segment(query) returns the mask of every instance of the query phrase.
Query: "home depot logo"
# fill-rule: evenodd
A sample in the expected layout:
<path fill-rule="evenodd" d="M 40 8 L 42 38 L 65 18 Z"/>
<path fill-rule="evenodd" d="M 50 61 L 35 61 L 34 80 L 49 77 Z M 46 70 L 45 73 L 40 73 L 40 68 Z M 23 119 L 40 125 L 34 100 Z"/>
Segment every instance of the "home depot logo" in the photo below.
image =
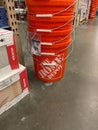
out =
<path fill-rule="evenodd" d="M 50 62 L 48 58 L 47 58 L 40 64 L 41 68 L 38 72 L 41 78 L 44 78 L 51 79 L 57 75 L 58 72 L 59 74 L 61 70 L 62 72 L 62 62 L 64 59 L 64 55 L 60 55 L 56 56 L 53 60 L 53 61 Z"/>

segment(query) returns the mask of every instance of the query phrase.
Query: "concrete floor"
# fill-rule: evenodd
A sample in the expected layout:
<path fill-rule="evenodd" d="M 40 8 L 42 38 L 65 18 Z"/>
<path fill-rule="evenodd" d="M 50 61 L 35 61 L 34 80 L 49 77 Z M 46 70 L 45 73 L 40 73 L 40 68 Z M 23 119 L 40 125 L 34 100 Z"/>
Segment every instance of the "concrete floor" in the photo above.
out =
<path fill-rule="evenodd" d="M 84 25 L 80 27 L 76 30 L 76 39 L 74 45 L 74 50 L 67 63 L 67 68 L 65 76 L 65 78 L 58 82 L 53 85 L 54 86 L 46 87 L 42 82 L 35 78 L 34 73 L 32 66 L 32 58 L 30 57 L 29 59 L 28 55 L 30 56 L 26 51 L 24 51 L 25 55 L 26 65 L 27 65 L 30 84 L 31 91 L 30 95 L 27 96 L 20 102 L 12 108 L 0 116 L 0 130 L 98 130 L 98 18 L 96 18 L 95 21 L 89 22 L 89 24 L 88 25 Z M 25 43 L 23 47 L 26 47 Z"/>

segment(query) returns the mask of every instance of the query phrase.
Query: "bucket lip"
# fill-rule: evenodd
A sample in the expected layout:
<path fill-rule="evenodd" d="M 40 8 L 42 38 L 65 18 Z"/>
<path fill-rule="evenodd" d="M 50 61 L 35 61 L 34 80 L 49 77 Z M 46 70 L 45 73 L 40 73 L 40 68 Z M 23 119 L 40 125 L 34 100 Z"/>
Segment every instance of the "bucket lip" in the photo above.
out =
<path fill-rule="evenodd" d="M 53 7 L 52 9 L 59 9 L 66 7 L 64 6 L 65 7 L 61 6 L 56 6 L 58 7 L 54 6 Z M 39 9 L 43 9 L 44 10 L 43 6 L 38 6 L 34 6 L 34 10 L 36 8 L 37 9 L 39 7 Z M 51 9 L 50 6 L 46 6 L 44 7 L 48 7 L 46 8 L 50 10 Z M 33 10 L 32 6 L 28 6 L 28 9 L 32 9 Z M 74 4 L 73 6 L 69 8 L 69 9 L 73 8 Z M 54 10 L 51 10 L 51 12 L 52 11 Z"/>
<path fill-rule="evenodd" d="M 35 23 L 35 25 L 39 25 L 40 23 L 40 26 L 44 24 L 45 23 L 50 24 L 50 25 L 54 23 L 56 24 L 63 23 L 67 22 L 68 21 L 73 18 L 74 18 L 74 14 L 73 16 L 68 16 L 64 17 L 64 16 L 60 18 L 58 18 L 60 17 L 56 18 L 58 16 L 54 16 L 55 18 L 41 18 L 43 19 L 39 18 L 28 18 L 28 22 L 31 23 L 33 22 L 33 26 Z M 36 22 L 37 22 L 37 23 L 36 24 Z M 41 24 L 41 22 L 42 22 L 42 23 Z"/>
<path fill-rule="evenodd" d="M 66 3 L 65 0 L 52 0 L 46 1 L 42 1 L 38 0 L 40 1 L 37 0 L 37 3 L 36 0 L 31 2 L 31 0 L 26 0 L 27 7 L 28 6 L 67 6 L 71 4 L 77 0 L 66 0 Z"/>
<path fill-rule="evenodd" d="M 55 56 L 62 54 L 60 53 L 67 55 L 68 53 L 68 49 L 65 50 L 67 51 L 62 51 L 58 54 L 54 55 L 47 55 L 47 58 L 48 57 L 57 57 Z M 39 57 L 44 58 L 46 57 L 46 55 L 38 55 L 32 54 L 32 57 L 36 57 L 34 58 L 36 61 L 36 58 L 40 59 L 41 58 Z M 41 61 L 40 60 L 40 62 L 41 62 Z"/>
<path fill-rule="evenodd" d="M 37 25 L 43 26 L 42 25 L 47 23 L 47 24 L 51 25 L 52 24 L 53 26 L 54 23 L 59 26 L 58 24 L 62 23 L 63 24 L 64 24 L 69 21 L 74 19 L 74 15 L 69 15 L 71 16 L 67 15 L 69 16 L 54 16 L 50 18 L 37 18 L 33 16 L 27 16 L 27 18 L 30 25 L 31 22 L 33 25 L 34 27 L 34 24 Z M 32 22 L 33 22 L 34 23 L 32 23 Z"/>
<path fill-rule="evenodd" d="M 41 36 L 42 35 L 46 34 L 45 35 L 49 34 L 53 35 L 51 34 L 62 33 L 70 32 L 74 29 L 70 28 L 72 29 L 68 29 L 64 30 L 65 29 L 59 30 L 53 30 L 53 31 L 49 33 L 50 32 L 41 32 Z M 31 33 L 35 33 L 31 31 L 29 31 L 30 29 L 28 26 L 28 32 Z M 34 30 L 33 29 L 33 31 L 34 31 Z M 39 34 L 40 34 L 40 33 L 39 32 Z"/>
<path fill-rule="evenodd" d="M 63 32 L 58 32 L 57 34 L 57 32 L 53 34 L 53 33 L 49 35 L 45 34 L 41 34 L 42 37 L 50 38 L 51 39 L 53 37 L 61 37 L 66 35 L 72 31 L 71 29 L 71 31 Z M 58 33 L 59 33 L 59 34 L 58 35 Z"/>
<path fill-rule="evenodd" d="M 49 49 L 58 49 L 66 47 L 72 42 L 72 41 L 71 37 L 68 41 L 64 42 L 65 40 L 62 42 L 56 43 L 51 46 L 48 46 L 42 45 L 42 49 L 44 46 L 44 48 Z"/>
<path fill-rule="evenodd" d="M 55 31 L 55 29 L 53 28 L 58 27 L 58 24 L 60 26 L 60 22 L 56 24 L 50 23 L 48 26 L 47 24 L 41 24 L 41 25 L 38 24 L 38 25 L 35 25 L 35 23 L 33 24 L 30 21 L 29 24 L 31 27 L 28 28 L 28 30 L 36 30 L 36 29 L 49 29 L 49 30 L 52 30 L 52 32 Z M 70 23 L 65 26 L 69 29 L 69 28 L 72 28 L 72 23 Z M 64 27 L 60 27 L 59 29 L 56 29 L 56 30 L 64 30 L 65 25 Z M 63 23 L 66 24 L 66 21 Z M 45 27 L 44 25 L 46 25 Z M 54 25 L 56 25 L 54 26 Z M 32 28 L 30 29 L 30 28 Z M 40 22 L 39 22 L 40 23 Z M 62 23 L 62 22 L 61 22 Z M 49 26 L 50 25 L 50 26 Z M 44 32 L 43 32 L 44 33 Z"/>
<path fill-rule="evenodd" d="M 28 10 L 28 14 L 31 14 L 30 11 L 31 13 L 32 11 L 32 15 L 34 11 L 34 14 L 38 12 L 44 12 L 46 15 L 46 12 L 43 7 L 42 7 L 41 11 L 37 10 L 39 11 L 33 9 L 29 7 Z M 62 10 L 60 9 L 56 9 L 58 10 L 54 9 L 56 10 L 47 9 L 47 14 L 49 14 L 49 12 L 53 12 L 51 13 L 56 12 Z M 71 11 L 72 13 L 73 9 L 74 8 L 70 8 L 64 12 L 62 13 L 66 13 Z M 43 13 L 39 13 L 37 14 L 41 14 Z M 40 8 L 40 7 L 39 6 L 39 8 Z M 56 7 L 55 6 L 55 8 L 56 8 Z M 42 9 L 43 9 L 43 10 L 42 11 Z"/>
<path fill-rule="evenodd" d="M 28 14 L 36 15 L 36 14 L 52 14 L 53 15 L 55 13 L 60 11 L 63 10 L 64 8 L 61 9 L 57 9 L 57 10 L 55 9 L 54 10 L 51 10 L 51 8 L 50 9 L 48 9 L 45 11 L 45 9 L 42 7 L 43 8 L 38 10 L 37 9 L 28 8 Z M 74 11 L 74 7 L 70 8 L 69 9 L 61 13 L 61 14 L 65 14 L 65 13 L 67 14 L 70 13 L 73 14 Z M 40 7 L 39 7 L 40 8 Z M 56 8 L 56 7 L 55 8 Z M 43 10 L 42 9 L 43 9 Z M 59 15 L 59 14 L 58 14 Z"/>

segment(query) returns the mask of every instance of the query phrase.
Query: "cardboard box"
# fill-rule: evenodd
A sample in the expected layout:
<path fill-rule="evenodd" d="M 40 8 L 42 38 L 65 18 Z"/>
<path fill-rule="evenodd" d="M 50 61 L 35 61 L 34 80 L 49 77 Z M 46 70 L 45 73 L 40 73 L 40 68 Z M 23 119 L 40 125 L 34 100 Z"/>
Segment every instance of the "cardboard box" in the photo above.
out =
<path fill-rule="evenodd" d="M 19 101 L 26 95 L 29 93 L 29 87 L 27 74 L 26 69 L 24 66 L 20 65 L 19 64 L 19 69 L 13 70 L 12 71 L 9 65 L 0 70 L 0 114 L 1 114 L 7 110 Z"/>
<path fill-rule="evenodd" d="M 8 102 L 9 102 L 17 96 L 22 93 L 22 90 L 21 86 L 20 81 L 18 81 L 14 83 L 8 87 L 3 90 L 0 91 L 0 107 L 7 103 Z"/>
<path fill-rule="evenodd" d="M 0 46 L 7 45 L 12 45 L 13 43 L 13 31 L 10 31 L 0 28 Z"/>
<path fill-rule="evenodd" d="M 28 83 L 28 79 L 26 69 L 27 68 L 21 65 L 19 65 L 19 69 L 11 70 L 10 66 L 9 65 L 5 67 L 0 70 L 0 91 L 2 91 L 3 90 L 17 81 L 20 80 L 21 86 L 23 91 L 26 87 L 27 89 L 29 85 Z"/>
<path fill-rule="evenodd" d="M 18 57 L 16 49 L 16 45 L 15 41 L 13 37 L 13 32 L 11 31 L 6 30 L 2 29 L 0 29 L 0 69 L 1 69 L 6 66 L 10 64 L 11 68 L 11 69 L 15 69 L 19 68 Z"/>
<path fill-rule="evenodd" d="M 5 104 L 1 107 L 0 108 L 0 116 L 2 114 L 12 107 L 20 101 L 27 95 L 29 94 L 29 93 L 28 89 L 24 89 L 26 90 L 22 90 L 24 91 L 19 95 L 9 102 Z"/>

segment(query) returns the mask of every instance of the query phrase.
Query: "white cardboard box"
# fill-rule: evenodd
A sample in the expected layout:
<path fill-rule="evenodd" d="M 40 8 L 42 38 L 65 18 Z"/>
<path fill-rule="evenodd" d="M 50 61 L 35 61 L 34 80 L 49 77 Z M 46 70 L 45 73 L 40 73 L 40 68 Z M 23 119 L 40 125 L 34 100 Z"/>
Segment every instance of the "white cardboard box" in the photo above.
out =
<path fill-rule="evenodd" d="M 13 43 L 13 31 L 10 31 L 0 28 L 0 46 L 8 45 L 12 45 Z"/>
<path fill-rule="evenodd" d="M 21 65 L 19 65 L 19 69 L 11 70 L 11 69 L 9 65 L 5 67 L 0 70 L 0 91 L 9 86 L 20 79 L 21 81 L 23 91 L 25 88 L 28 88 L 28 79 L 26 69 L 27 68 Z"/>
<path fill-rule="evenodd" d="M 15 69 L 19 68 L 18 55 L 17 56 L 16 44 L 13 36 L 13 32 L 11 31 L 6 30 L 2 29 L 0 29 L 0 69 L 1 69 L 6 66 L 9 65 L 11 66 L 11 69 Z"/>

